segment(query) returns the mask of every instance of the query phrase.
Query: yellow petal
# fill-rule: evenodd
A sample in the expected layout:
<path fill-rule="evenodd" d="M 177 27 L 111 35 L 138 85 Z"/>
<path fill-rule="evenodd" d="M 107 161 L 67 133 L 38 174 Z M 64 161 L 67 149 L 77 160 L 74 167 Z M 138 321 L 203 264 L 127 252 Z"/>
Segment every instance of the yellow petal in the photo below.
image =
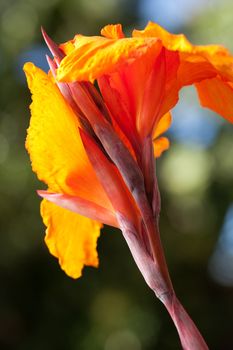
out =
<path fill-rule="evenodd" d="M 97 240 L 100 234 L 101 224 L 57 206 L 50 202 L 43 200 L 41 204 L 41 213 L 44 223 L 47 227 L 45 241 L 51 254 L 58 258 L 60 266 L 70 277 L 77 278 L 81 276 L 84 265 L 98 267 L 98 255 L 96 250 Z"/>
<path fill-rule="evenodd" d="M 161 137 L 157 139 L 156 139 L 153 141 L 154 155 L 156 158 L 160 157 L 163 152 L 169 148 L 170 144 L 169 140 L 165 137 Z"/>
<path fill-rule="evenodd" d="M 172 121 L 172 117 L 170 112 L 167 113 L 161 117 L 158 123 L 155 128 L 153 135 L 153 139 L 155 139 L 161 135 L 166 132 L 171 125 Z"/>
<path fill-rule="evenodd" d="M 58 80 L 63 81 L 88 80 L 93 81 L 102 75 L 110 73 L 117 70 L 122 64 L 128 63 L 143 55 L 158 45 L 156 38 L 125 38 L 118 40 L 110 39 L 103 37 L 87 37 L 79 35 L 74 38 L 75 49 L 63 59 L 60 66 L 57 71 L 57 76 Z"/>
<path fill-rule="evenodd" d="M 48 185 L 52 192 L 65 193 L 71 195 L 76 195 L 108 208 L 112 211 L 114 211 L 102 187 L 97 178 L 84 149 L 78 130 L 79 125 L 77 117 L 64 99 L 57 87 L 49 76 L 31 63 L 27 63 L 24 68 L 27 78 L 29 87 L 33 96 L 33 101 L 31 105 L 31 118 L 26 143 L 26 147 L 30 155 L 33 170 L 37 173 L 39 179 L 44 181 Z"/>
<path fill-rule="evenodd" d="M 70 40 L 70 41 L 64 43 L 60 45 L 59 46 L 59 47 L 65 54 L 66 55 L 70 54 L 75 48 L 74 44 L 74 40 Z"/>
<path fill-rule="evenodd" d="M 162 40 L 164 46 L 170 50 L 179 51 L 188 51 L 192 50 L 192 46 L 191 44 L 183 34 L 174 34 L 170 33 L 163 28 L 157 24 L 152 22 L 149 22 L 147 26 L 146 26 L 144 30 L 134 30 L 132 34 L 133 37 L 154 37 L 158 38 Z"/>

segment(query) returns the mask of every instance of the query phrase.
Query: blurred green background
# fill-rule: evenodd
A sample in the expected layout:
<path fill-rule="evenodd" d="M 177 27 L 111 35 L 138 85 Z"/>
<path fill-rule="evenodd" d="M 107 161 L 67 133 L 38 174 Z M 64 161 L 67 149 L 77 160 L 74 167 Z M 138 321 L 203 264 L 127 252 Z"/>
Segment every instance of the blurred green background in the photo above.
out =
<path fill-rule="evenodd" d="M 43 186 L 32 172 L 24 146 L 26 131 L 29 121 L 29 109 L 30 98 L 22 71 L 24 61 L 32 61 L 47 70 L 44 56 L 47 52 L 40 33 L 41 24 L 56 42 L 64 42 L 79 33 L 97 35 L 104 24 L 121 22 L 128 34 L 133 27 L 142 28 L 150 19 L 158 22 L 174 32 L 183 32 L 195 43 L 222 43 L 233 51 L 233 1 L 135 0 L 0 0 L 0 196 L 0 350 L 40 350 L 151 350 L 158 349 L 167 350 L 180 349 L 178 338 L 174 327 L 165 310 L 145 284 L 136 267 L 120 232 L 106 227 L 99 241 L 100 269 L 85 268 L 83 278 L 73 281 L 61 271 L 55 258 L 50 255 L 43 241 L 44 229 L 39 213 L 39 200 L 35 191 Z M 174 110 L 174 122 L 169 134 L 173 146 L 159 161 L 158 168 L 162 200 L 161 231 L 171 274 L 178 295 L 204 335 L 211 349 L 222 350 L 233 350 L 233 128 L 214 114 L 200 108 L 193 88 L 181 92 L 181 102 Z"/>

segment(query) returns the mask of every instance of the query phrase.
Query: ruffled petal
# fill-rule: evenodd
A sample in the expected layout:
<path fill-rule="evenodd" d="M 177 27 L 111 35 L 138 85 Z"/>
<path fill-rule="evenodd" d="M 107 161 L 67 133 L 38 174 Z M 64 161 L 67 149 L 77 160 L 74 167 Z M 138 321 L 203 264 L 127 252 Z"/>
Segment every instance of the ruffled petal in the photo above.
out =
<path fill-rule="evenodd" d="M 86 80 L 93 81 L 102 75 L 112 73 L 110 72 L 115 71 L 123 64 L 128 63 L 145 54 L 149 51 L 154 49 L 154 47 L 158 45 L 156 38 L 124 38 L 120 40 L 106 38 L 104 37 L 89 37 L 78 35 L 73 41 L 75 49 L 66 56 L 62 61 L 60 66 L 57 71 L 57 77 L 59 81 L 73 81 L 80 80 L 78 81 Z"/>
<path fill-rule="evenodd" d="M 122 29 L 122 25 L 121 24 L 118 24 L 114 25 L 106 25 L 101 31 L 101 35 L 107 38 L 112 39 L 120 39 L 125 37 L 125 36 Z"/>
<path fill-rule="evenodd" d="M 133 30 L 132 36 L 136 38 L 143 38 L 152 37 L 160 39 L 166 48 L 172 51 L 177 51 L 187 53 L 198 54 L 202 54 L 213 58 L 218 56 L 219 58 L 229 54 L 229 51 L 220 45 L 194 45 L 188 40 L 184 34 L 174 34 L 169 32 L 156 23 L 149 22 L 145 29 L 141 30 Z"/>
<path fill-rule="evenodd" d="M 84 265 L 98 267 L 98 255 L 96 250 L 97 240 L 100 234 L 101 224 L 97 222 L 84 217 L 62 208 L 50 202 L 43 200 L 41 204 L 41 213 L 44 223 L 47 227 L 45 241 L 51 254 L 58 258 L 60 266 L 70 277 L 77 278 L 81 276 Z"/>
<path fill-rule="evenodd" d="M 150 21 L 145 28 L 146 29 L 140 30 L 135 30 L 133 31 L 132 36 L 137 38 L 140 37 L 140 38 L 153 37 L 158 38 L 162 40 L 164 46 L 173 51 L 190 51 L 192 50 L 192 46 L 191 44 L 183 34 L 174 34 L 170 33 L 163 28 L 157 24 Z"/>
<path fill-rule="evenodd" d="M 33 170 L 37 173 L 39 179 L 45 182 L 53 192 L 65 193 L 71 195 L 76 195 L 96 203 L 104 206 L 112 211 L 113 209 L 102 187 L 97 178 L 84 149 L 78 130 L 79 124 L 78 119 L 68 104 L 64 99 L 57 87 L 49 76 L 31 63 L 27 63 L 24 68 L 28 80 L 28 84 L 33 96 L 33 101 L 31 105 L 31 118 L 26 143 L 26 147 L 30 155 Z"/>

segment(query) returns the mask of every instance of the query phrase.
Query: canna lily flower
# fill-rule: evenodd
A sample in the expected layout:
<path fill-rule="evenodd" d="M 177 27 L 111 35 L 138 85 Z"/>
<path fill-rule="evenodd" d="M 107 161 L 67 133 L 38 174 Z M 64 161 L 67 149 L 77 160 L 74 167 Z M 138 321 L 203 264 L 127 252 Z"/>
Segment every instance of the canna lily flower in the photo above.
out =
<path fill-rule="evenodd" d="M 26 142 L 26 147 L 30 155 L 33 170 L 37 173 L 38 178 L 47 184 L 48 190 L 38 191 L 43 200 L 41 206 L 41 214 L 47 227 L 45 241 L 51 253 L 58 258 L 62 269 L 73 278 L 81 277 L 83 266 L 98 266 L 98 257 L 96 247 L 102 223 L 120 228 L 127 242 L 135 261 L 148 285 L 167 308 L 177 328 L 184 349 L 208 349 L 203 339 L 176 297 L 167 268 L 159 235 L 158 223 L 160 208 L 160 197 L 154 167 L 154 157 L 159 157 L 169 146 L 169 141 L 163 134 L 171 125 L 171 116 L 170 111 L 178 101 L 179 90 L 184 86 L 194 84 L 197 89 L 201 104 L 217 112 L 229 121 L 233 122 L 233 59 L 227 50 L 220 46 L 194 46 L 182 35 L 172 35 L 154 23 L 149 23 L 143 31 L 134 30 L 131 38 L 126 38 L 120 25 L 108 25 L 102 29 L 101 36 L 88 37 L 79 34 L 72 40 L 58 46 L 43 32 L 44 38 L 55 59 L 48 58 L 50 69 L 49 74 L 45 73 L 31 63 L 27 63 L 24 68 L 32 95 L 31 119 Z M 94 85 L 96 81 L 99 91 Z"/>
<path fill-rule="evenodd" d="M 31 105 L 31 119 L 26 142 L 26 147 L 30 155 L 33 169 L 37 174 L 39 179 L 45 182 L 48 187 L 48 191 L 37 191 L 40 195 L 50 200 L 43 200 L 41 206 L 41 214 L 47 228 L 45 241 L 51 253 L 59 258 L 61 266 L 69 276 L 76 278 L 81 276 L 81 272 L 84 265 L 98 266 L 98 259 L 96 249 L 96 244 L 102 226 L 99 222 L 119 228 L 114 209 L 89 160 L 81 139 L 79 132 L 81 125 L 76 114 L 65 100 L 50 74 L 45 73 L 31 63 L 27 63 L 24 68 L 27 78 L 28 85 L 33 95 L 33 101 Z M 119 198 L 118 208 L 120 212 L 128 214 L 128 219 L 134 223 L 137 216 L 130 193 L 120 178 L 116 169 L 112 169 L 112 176 L 114 180 L 114 203 Z M 161 120 L 154 134 L 154 155 L 158 156 L 170 145 L 166 137 L 159 137 L 169 126 L 171 122 L 171 116 L 167 113 Z M 75 234 L 78 227 L 79 235 Z M 60 207 L 52 203 L 59 203 Z"/>
<path fill-rule="evenodd" d="M 153 190 L 145 173 L 152 172 L 144 163 L 151 152 L 148 148 L 158 123 L 162 117 L 170 111 L 177 103 L 179 90 L 184 86 L 194 84 L 198 92 L 200 103 L 218 113 L 229 121 L 233 123 L 233 58 L 226 49 L 218 45 L 208 45 L 204 46 L 192 45 L 183 34 L 175 35 L 168 32 L 157 24 L 150 22 L 144 30 L 134 30 L 131 38 L 126 38 L 120 25 L 108 25 L 101 30 L 102 36 L 91 37 L 76 35 L 74 39 L 60 46 L 65 55 L 57 70 L 56 76 L 58 81 L 70 82 L 86 80 L 92 82 L 96 79 L 102 95 L 114 121 L 129 141 L 134 150 L 139 164 L 144 174 L 147 190 L 151 198 Z M 167 139 L 166 144 L 165 148 L 168 147 Z"/>

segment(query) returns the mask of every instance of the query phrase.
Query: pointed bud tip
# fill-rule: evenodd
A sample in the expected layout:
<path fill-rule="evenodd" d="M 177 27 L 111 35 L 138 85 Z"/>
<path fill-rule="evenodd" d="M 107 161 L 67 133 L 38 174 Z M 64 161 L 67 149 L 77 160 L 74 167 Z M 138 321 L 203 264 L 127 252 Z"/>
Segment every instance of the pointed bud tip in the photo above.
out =
<path fill-rule="evenodd" d="M 40 27 L 42 35 L 47 45 L 47 41 L 51 40 L 44 28 L 41 26 L 41 29 Z"/>
<path fill-rule="evenodd" d="M 63 59 L 65 55 L 64 54 L 60 49 L 58 45 L 50 38 L 42 26 L 41 27 L 41 32 L 45 42 L 47 46 L 52 54 L 57 60 L 59 62 Z"/>

